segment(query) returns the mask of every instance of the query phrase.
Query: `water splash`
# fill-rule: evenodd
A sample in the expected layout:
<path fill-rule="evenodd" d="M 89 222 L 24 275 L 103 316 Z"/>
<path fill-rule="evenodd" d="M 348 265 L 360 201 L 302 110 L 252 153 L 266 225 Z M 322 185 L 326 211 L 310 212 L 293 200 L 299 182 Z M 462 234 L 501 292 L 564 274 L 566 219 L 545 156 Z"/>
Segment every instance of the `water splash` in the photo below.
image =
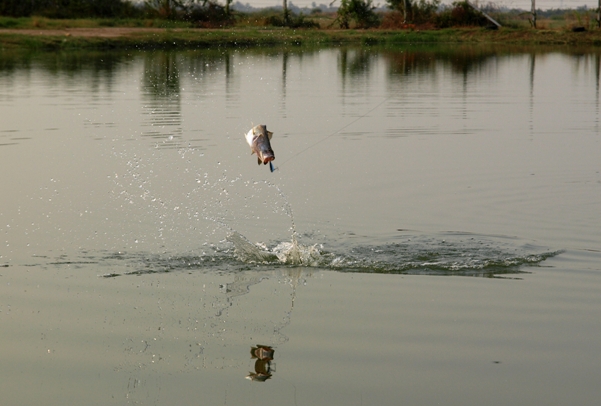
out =
<path fill-rule="evenodd" d="M 280 242 L 271 248 L 262 243 L 253 244 L 240 234 L 236 232 L 229 235 L 227 241 L 234 245 L 233 255 L 242 263 L 269 265 L 289 265 L 324 268 L 346 272 L 403 274 L 481 276 L 528 272 L 524 268 L 538 266 L 544 261 L 561 253 L 544 247 L 539 247 L 529 244 L 521 244 L 516 240 L 503 241 L 490 236 L 466 237 L 447 235 L 442 238 L 431 236 L 413 236 L 405 241 L 380 244 L 342 245 L 335 249 L 328 251 L 316 245 L 303 245 L 296 240 Z"/>
<path fill-rule="evenodd" d="M 239 233 L 235 232 L 228 235 L 227 240 L 234 245 L 234 255 L 241 261 L 247 263 L 270 264 L 278 264 L 308 266 L 319 266 L 321 259 L 321 254 L 316 245 L 306 246 L 299 243 L 296 238 L 289 242 L 281 242 L 271 249 L 264 244 L 253 244 Z"/>
<path fill-rule="evenodd" d="M 115 195 L 123 209 L 144 213 L 156 221 L 156 232 L 140 236 L 131 233 L 138 228 L 124 228 L 121 238 L 136 242 L 128 245 L 122 250 L 134 252 L 123 264 L 130 269 L 120 274 L 166 272 L 195 269 L 236 271 L 253 267 L 269 269 L 283 265 L 321 268 L 349 272 L 442 275 L 466 275 L 483 276 L 517 273 L 538 265 L 546 259 L 558 255 L 557 251 L 525 244 L 523 240 L 480 235 L 443 233 L 426 235 L 417 232 L 411 236 L 405 233 L 380 239 L 330 235 L 319 240 L 325 245 L 317 245 L 314 236 L 303 235 L 303 245 L 298 233 L 292 206 L 282 188 L 270 181 L 249 179 L 240 174 L 230 174 L 227 168 L 221 168 L 213 175 L 196 168 L 188 158 L 202 155 L 196 150 L 182 149 L 178 152 L 187 170 L 178 179 L 182 184 L 175 188 L 169 172 L 155 172 L 143 157 L 120 150 L 117 157 L 126 160 L 125 170 L 114 178 L 116 188 Z M 246 236 L 252 237 L 255 242 L 266 235 L 270 235 L 267 244 L 251 242 Z M 285 231 L 289 226 L 289 234 L 283 238 L 274 234 L 273 230 Z M 268 210 L 279 215 L 269 217 Z M 264 193 L 270 188 L 273 193 Z M 179 168 L 174 164 L 174 172 Z"/>

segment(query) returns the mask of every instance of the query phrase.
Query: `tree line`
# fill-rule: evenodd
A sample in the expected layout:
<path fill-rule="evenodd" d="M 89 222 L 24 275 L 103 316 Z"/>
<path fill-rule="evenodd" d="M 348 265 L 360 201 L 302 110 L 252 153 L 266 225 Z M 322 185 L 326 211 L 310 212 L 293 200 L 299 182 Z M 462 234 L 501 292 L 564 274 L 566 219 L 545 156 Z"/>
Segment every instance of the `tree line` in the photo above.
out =
<path fill-rule="evenodd" d="M 139 10 L 133 3 L 122 0 L 2 0 L 0 3 L 0 15 L 6 16 L 17 17 L 42 16 L 50 18 L 95 18 L 133 17 Z"/>
<path fill-rule="evenodd" d="M 83 18 L 159 18 L 186 21 L 202 26 L 220 26 L 233 25 L 248 13 L 236 12 L 231 9 L 232 0 L 141 0 L 134 2 L 127 0 L 0 0 L 0 16 L 21 17 L 37 16 L 60 19 Z M 490 24 L 484 16 L 467 1 L 459 0 L 449 5 L 442 5 L 440 0 L 385 0 L 389 12 L 383 13 L 378 11 L 372 0 L 334 0 L 333 4 L 338 4 L 337 12 L 332 16 L 330 26 L 345 28 L 365 28 L 378 27 L 391 29 L 398 28 L 410 28 L 414 26 L 423 26 L 433 28 L 443 28 L 457 26 L 485 26 Z M 270 14 L 262 17 L 262 25 L 300 27 L 320 27 L 313 15 L 293 14 L 287 9 L 287 0 L 283 0 L 283 10 L 279 12 L 272 10 Z M 486 12 L 507 20 L 525 13 L 521 10 L 501 11 L 489 2 Z"/>

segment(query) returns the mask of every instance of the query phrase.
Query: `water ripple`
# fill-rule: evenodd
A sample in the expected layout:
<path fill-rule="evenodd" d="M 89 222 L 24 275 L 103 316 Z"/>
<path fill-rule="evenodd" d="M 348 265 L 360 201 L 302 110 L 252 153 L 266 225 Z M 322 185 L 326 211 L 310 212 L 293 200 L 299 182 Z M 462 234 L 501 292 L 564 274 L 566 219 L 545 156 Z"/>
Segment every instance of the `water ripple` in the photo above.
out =
<path fill-rule="evenodd" d="M 322 245 L 304 245 L 294 240 L 274 243 L 270 246 L 262 243 L 253 244 L 239 233 L 232 233 L 222 247 L 212 246 L 200 255 L 152 255 L 143 253 L 111 255 L 106 256 L 98 263 L 126 262 L 130 271 L 102 275 L 106 277 L 199 270 L 217 270 L 221 272 L 233 272 L 252 269 L 271 269 L 284 266 L 328 269 L 343 272 L 378 273 L 416 275 L 494 276 L 512 274 L 528 273 L 532 267 L 540 266 L 543 261 L 562 252 L 529 244 L 522 244 L 515 240 L 504 241 L 490 236 L 449 235 L 439 236 L 418 236 L 404 237 L 404 241 L 398 241 L 381 244 L 343 244 L 333 249 L 327 249 Z"/>

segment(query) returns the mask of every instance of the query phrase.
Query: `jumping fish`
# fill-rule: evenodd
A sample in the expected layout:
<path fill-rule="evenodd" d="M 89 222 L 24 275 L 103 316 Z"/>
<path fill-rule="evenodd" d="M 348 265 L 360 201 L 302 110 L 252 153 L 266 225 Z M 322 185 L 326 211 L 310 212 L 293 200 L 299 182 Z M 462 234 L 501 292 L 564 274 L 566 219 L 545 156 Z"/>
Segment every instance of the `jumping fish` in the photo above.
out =
<path fill-rule="evenodd" d="M 270 165 L 270 169 L 273 173 L 274 169 L 272 162 L 275 158 L 274 153 L 271 147 L 270 143 L 273 133 L 267 130 L 265 125 L 258 125 L 249 130 L 245 137 L 251 148 L 251 154 L 257 154 L 259 166 L 262 162 L 265 166 L 268 162 Z"/>

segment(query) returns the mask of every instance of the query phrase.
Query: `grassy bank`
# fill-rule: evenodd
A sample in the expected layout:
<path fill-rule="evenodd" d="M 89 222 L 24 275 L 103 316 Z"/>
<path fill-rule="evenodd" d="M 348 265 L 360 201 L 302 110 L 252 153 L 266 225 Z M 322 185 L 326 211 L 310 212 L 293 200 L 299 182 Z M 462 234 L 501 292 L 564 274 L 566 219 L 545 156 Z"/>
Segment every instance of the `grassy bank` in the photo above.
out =
<path fill-rule="evenodd" d="M 110 27 L 100 24 L 93 26 L 73 23 L 63 27 L 46 26 L 33 29 L 23 28 L 0 28 L 0 49 L 38 49 L 43 50 L 66 49 L 158 49 L 290 45 L 335 45 L 348 43 L 365 44 L 448 43 L 537 44 L 601 46 L 601 30 L 588 31 L 576 33 L 568 30 L 541 30 L 514 28 L 504 28 L 494 31 L 481 28 L 459 28 L 435 30 L 342 30 L 316 29 L 264 28 L 257 27 L 212 29 L 143 27 L 132 24 L 118 27 Z"/>

